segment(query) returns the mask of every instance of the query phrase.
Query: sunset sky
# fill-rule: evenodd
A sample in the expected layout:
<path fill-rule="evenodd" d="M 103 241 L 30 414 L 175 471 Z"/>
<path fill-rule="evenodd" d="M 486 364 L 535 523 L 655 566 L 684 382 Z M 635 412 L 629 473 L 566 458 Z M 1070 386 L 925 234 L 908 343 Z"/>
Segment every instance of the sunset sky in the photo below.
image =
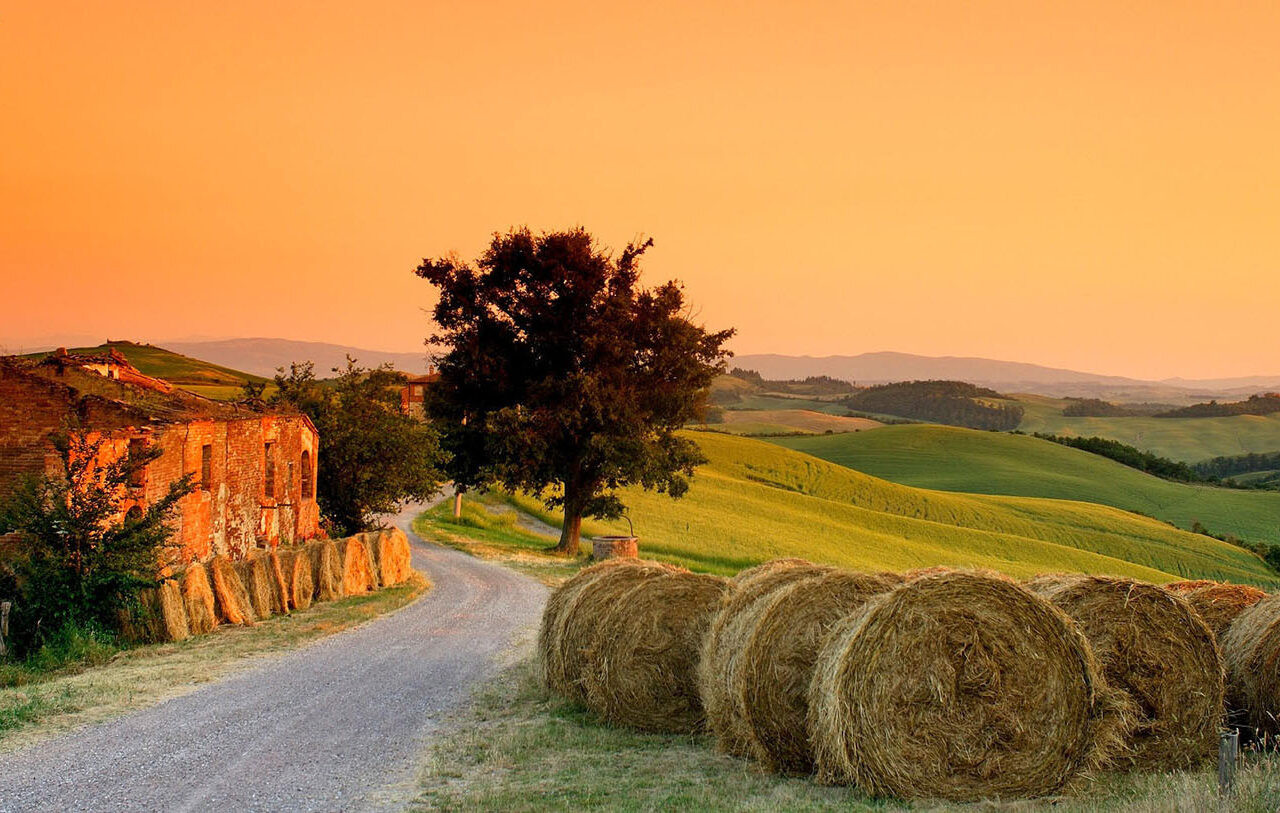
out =
<path fill-rule="evenodd" d="M 495 230 L 583 225 L 615 249 L 641 233 L 654 237 L 646 281 L 678 278 L 709 327 L 737 326 L 736 351 L 821 355 L 893 350 L 934 355 L 976 355 L 1142 377 L 1280 374 L 1280 4 L 1205 2 L 913 2 L 635 3 L 629 11 L 603 2 L 50 2 L 0 3 L 0 339 L 10 351 L 54 335 L 143 339 L 275 336 L 404 351 L 421 346 L 432 289 L 410 273 L 422 256 L 477 254 Z"/>

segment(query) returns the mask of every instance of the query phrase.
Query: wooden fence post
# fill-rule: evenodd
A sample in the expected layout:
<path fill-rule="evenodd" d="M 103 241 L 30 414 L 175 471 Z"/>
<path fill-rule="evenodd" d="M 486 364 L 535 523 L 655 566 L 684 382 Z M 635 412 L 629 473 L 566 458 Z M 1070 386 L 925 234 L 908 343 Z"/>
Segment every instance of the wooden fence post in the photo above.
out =
<path fill-rule="evenodd" d="M 1233 789 L 1238 757 L 1239 739 L 1238 731 L 1220 732 L 1218 771 L 1219 788 L 1220 796 L 1229 797 Z"/>
<path fill-rule="evenodd" d="M 5 640 L 8 634 L 9 622 L 9 615 L 12 607 L 12 603 L 8 601 L 0 602 L 0 657 L 6 656 L 7 650 Z"/>

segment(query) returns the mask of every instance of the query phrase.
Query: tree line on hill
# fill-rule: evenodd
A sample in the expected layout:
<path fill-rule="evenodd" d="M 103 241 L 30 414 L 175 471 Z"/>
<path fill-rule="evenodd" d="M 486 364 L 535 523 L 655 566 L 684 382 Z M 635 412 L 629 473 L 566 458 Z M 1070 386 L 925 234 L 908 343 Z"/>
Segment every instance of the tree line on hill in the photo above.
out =
<path fill-rule="evenodd" d="M 1234 482 L 1231 478 L 1241 475 L 1262 472 L 1279 472 L 1270 476 L 1248 481 L 1245 486 L 1276 488 L 1280 487 L 1280 451 L 1267 453 L 1251 453 L 1233 456 L 1220 456 L 1195 464 L 1194 469 L 1204 477 L 1221 479 L 1225 481 Z"/>
<path fill-rule="evenodd" d="M 1095 398 L 1067 398 L 1068 404 L 1061 412 L 1066 417 L 1149 417 L 1167 409 L 1167 405 L 1153 404 L 1118 404 Z"/>
<path fill-rule="evenodd" d="M 1196 418 L 1247 415 L 1263 416 L 1280 412 L 1280 393 L 1255 394 L 1244 401 L 1221 403 L 1215 400 L 1158 413 L 1153 417 L 1164 418 Z"/>
<path fill-rule="evenodd" d="M 1016 429 L 1024 415 L 1023 406 L 1012 403 L 990 403 L 982 399 L 1000 400 L 1004 397 L 993 390 L 964 382 L 934 380 L 892 383 L 861 389 L 840 402 L 853 411 L 891 415 L 944 424 L 983 430 L 1006 431 Z"/>
<path fill-rule="evenodd" d="M 1097 437 L 1064 436 L 1044 433 L 1034 433 L 1034 437 L 1103 456 L 1130 467 L 1161 478 L 1177 482 L 1206 484 L 1243 490 L 1280 490 L 1280 479 L 1265 478 L 1257 481 L 1243 482 L 1232 479 L 1232 475 L 1280 469 L 1280 452 L 1215 458 L 1201 463 L 1189 464 L 1156 455 L 1112 439 Z"/>
<path fill-rule="evenodd" d="M 783 393 L 793 395 L 806 395 L 813 396 L 846 394 L 855 391 L 855 386 L 850 382 L 824 375 L 810 376 L 803 379 L 766 379 L 756 370 L 734 367 L 727 374 L 734 378 L 754 384 L 765 391 Z"/>

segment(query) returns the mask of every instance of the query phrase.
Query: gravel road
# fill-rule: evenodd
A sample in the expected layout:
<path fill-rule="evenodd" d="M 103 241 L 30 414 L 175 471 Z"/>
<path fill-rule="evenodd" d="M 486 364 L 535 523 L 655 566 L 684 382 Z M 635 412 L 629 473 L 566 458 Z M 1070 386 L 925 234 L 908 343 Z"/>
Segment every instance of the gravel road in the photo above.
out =
<path fill-rule="evenodd" d="M 468 701 L 471 687 L 498 669 L 498 657 L 535 625 L 547 593 L 544 587 L 527 577 L 447 548 L 425 544 L 408 527 L 417 508 L 405 511 L 396 522 L 410 534 L 414 567 L 429 574 L 435 589 L 395 613 L 316 642 L 180 697 L 107 723 L 85 728 L 0 758 L 0 811 L 52 810 L 357 810 L 401 808 L 415 796 L 417 758 L 451 711 Z"/>

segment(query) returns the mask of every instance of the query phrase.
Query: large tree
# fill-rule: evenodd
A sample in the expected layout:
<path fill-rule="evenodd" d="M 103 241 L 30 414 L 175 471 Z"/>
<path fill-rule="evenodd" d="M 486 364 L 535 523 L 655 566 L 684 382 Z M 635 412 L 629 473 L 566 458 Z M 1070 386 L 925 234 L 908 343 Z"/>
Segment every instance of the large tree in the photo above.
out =
<path fill-rule="evenodd" d="M 328 381 L 316 380 L 312 363 L 292 364 L 288 372 L 281 370 L 274 379 L 278 389 L 272 400 L 293 405 L 311 419 L 319 434 L 321 445 L 316 497 L 322 514 L 334 534 L 345 535 L 372 529 L 382 516 L 397 511 L 405 502 L 426 500 L 440 490 L 440 447 L 435 429 L 400 412 L 400 389 L 406 377 L 387 366 L 371 369 L 361 368 L 349 357 L 345 369 L 334 369 L 337 377 Z"/>
<path fill-rule="evenodd" d="M 724 369 L 731 329 L 710 333 L 690 320 L 679 284 L 673 281 L 651 289 L 639 288 L 640 260 L 653 241 L 630 244 L 616 256 L 599 247 L 584 229 L 534 234 L 526 228 L 495 235 L 488 249 L 472 265 L 451 257 L 424 260 L 415 272 L 440 290 L 433 316 L 440 332 L 428 341 L 445 349 L 437 359 L 440 375 L 428 407 L 451 457 L 446 469 L 460 489 L 494 484 L 539 495 L 551 507 L 563 507 L 564 521 L 557 552 L 577 555 L 582 517 L 615 518 L 625 510 L 615 490 L 634 484 L 679 498 L 686 490 L 695 465 L 705 461 L 695 443 L 675 432 L 703 411 L 710 382 Z"/>

